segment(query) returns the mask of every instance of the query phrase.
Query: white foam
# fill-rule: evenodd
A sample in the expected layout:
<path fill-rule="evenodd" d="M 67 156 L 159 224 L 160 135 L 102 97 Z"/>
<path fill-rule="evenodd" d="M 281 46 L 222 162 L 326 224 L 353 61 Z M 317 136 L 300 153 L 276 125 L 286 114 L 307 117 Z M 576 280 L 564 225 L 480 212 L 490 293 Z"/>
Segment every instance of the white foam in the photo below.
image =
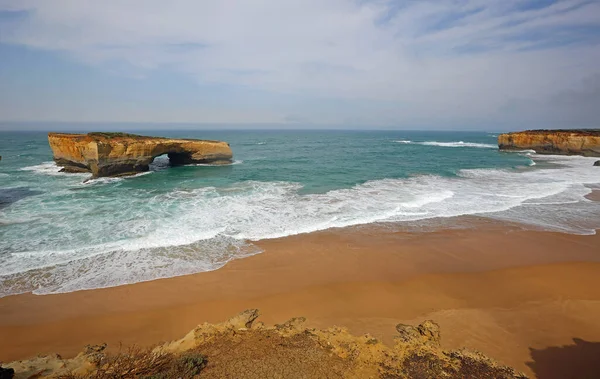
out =
<path fill-rule="evenodd" d="M 531 149 L 527 149 L 523 150 L 500 150 L 504 153 L 509 153 L 526 154 L 536 154 L 536 151 Z"/>
<path fill-rule="evenodd" d="M 69 175 L 74 175 L 72 174 L 59 172 L 62 168 L 52 161 L 47 161 L 49 162 L 44 162 L 38 165 L 24 167 L 19 170 L 24 171 L 30 171 L 39 174 L 56 176 Z M 86 173 L 82 175 L 87 175 Z M 81 175 L 83 174 L 78 174 Z"/>
<path fill-rule="evenodd" d="M 200 242 L 181 248 L 173 248 L 156 250 L 148 249 L 127 251 L 119 250 L 109 251 L 99 255 L 82 257 L 69 261 L 18 273 L 0 275 L 0 297 L 18 293 L 31 292 L 40 295 L 109 287 L 214 270 L 220 268 L 232 259 L 245 257 L 261 252 L 256 246 L 239 241 L 221 239 L 208 242 Z"/>
<path fill-rule="evenodd" d="M 119 177 L 110 177 L 90 178 L 82 183 L 88 185 L 108 184 L 122 182 L 120 181 L 132 179 L 138 177 L 148 175 L 153 173 L 153 171 L 145 171 L 147 172 L 142 172 L 132 175 L 123 176 Z"/>
<path fill-rule="evenodd" d="M 54 176 L 84 177 L 90 179 L 83 182 L 86 184 L 105 184 L 118 182 L 124 179 L 133 178 L 150 174 L 155 171 L 159 171 L 168 167 L 168 157 L 164 156 L 164 158 L 161 156 L 156 158 L 150 166 L 150 171 L 143 172 L 132 175 L 120 177 L 113 177 L 91 178 L 89 173 L 69 173 L 59 172 L 62 168 L 52 161 L 44 162 L 38 165 L 24 167 L 19 170 L 23 171 L 30 171 L 39 174 Z"/>
<path fill-rule="evenodd" d="M 498 148 L 498 146 L 494 144 L 476 143 L 459 141 L 455 142 L 443 142 L 430 141 L 426 142 L 419 143 L 428 146 L 451 147 L 463 147 L 484 148 Z"/>
<path fill-rule="evenodd" d="M 193 166 L 208 167 L 212 167 L 229 166 L 241 164 L 243 163 L 243 160 L 234 160 L 233 162 L 226 164 L 201 164 L 201 163 L 185 165 L 188 166 Z"/>
<path fill-rule="evenodd" d="M 34 221 L 39 220 L 39 218 L 31 217 L 33 218 L 12 218 L 9 220 L 0 218 L 0 225 L 6 225 L 15 224 L 26 223 Z"/>
<path fill-rule="evenodd" d="M 459 141 L 447 142 L 429 141 L 419 142 L 415 142 L 408 140 L 398 140 L 394 142 L 405 144 L 414 144 L 427 146 L 448 147 L 460 147 L 483 148 L 498 148 L 498 146 L 494 144 L 490 144 L 469 142 Z"/>
<path fill-rule="evenodd" d="M 320 194 L 303 194 L 301 184 L 286 182 L 239 182 L 224 188 L 209 187 L 161 192 L 127 189 L 127 197 L 114 195 L 119 200 L 72 203 L 69 190 L 55 193 L 55 208 L 49 209 L 43 196 L 29 197 L 29 208 L 15 204 L 2 218 L 8 222 L 27 218 L 27 209 L 34 209 L 40 217 L 31 223 L 11 225 L 18 240 L 0 240 L 0 251 L 12 252 L 0 258 L 0 295 L 35 290 L 39 294 L 115 285 L 215 269 L 228 260 L 247 254 L 244 241 L 287 236 L 331 228 L 378 222 L 399 222 L 477 214 L 530 224 L 543 229 L 591 235 L 600 224 L 600 204 L 583 198 L 600 182 L 600 176 L 592 166 L 595 158 L 531 155 L 530 159 L 547 164 L 515 170 L 479 169 L 459 171 L 458 177 L 420 176 L 403 179 L 387 179 L 371 181 L 345 189 L 339 189 Z"/>
<path fill-rule="evenodd" d="M 86 185 L 95 185 L 106 184 L 115 183 L 119 182 L 123 180 L 123 177 L 101 177 L 99 178 L 90 178 L 84 181 L 83 184 Z"/>

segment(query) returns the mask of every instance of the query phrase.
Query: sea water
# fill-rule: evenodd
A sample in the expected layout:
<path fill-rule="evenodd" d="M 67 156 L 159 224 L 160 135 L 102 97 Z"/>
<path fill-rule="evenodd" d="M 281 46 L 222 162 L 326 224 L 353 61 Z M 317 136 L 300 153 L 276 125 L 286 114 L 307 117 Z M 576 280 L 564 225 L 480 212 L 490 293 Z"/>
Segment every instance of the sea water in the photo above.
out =
<path fill-rule="evenodd" d="M 578 234 L 593 234 L 600 225 L 600 204 L 586 199 L 592 188 L 600 186 L 600 168 L 593 166 L 594 158 L 537 155 L 530 151 L 499 152 L 495 135 L 490 133 L 374 131 L 155 131 L 139 133 L 169 137 L 211 139 L 228 141 L 234 153 L 234 163 L 226 166 L 196 165 L 170 167 L 167 156 L 156 157 L 149 172 L 126 178 L 104 178 L 88 181 L 88 174 L 65 174 L 53 163 L 45 132 L 0 132 L 0 296 L 29 292 L 44 294 L 99 288 L 218 269 L 230 260 L 261 252 L 251 241 L 287 236 L 338 227 L 379 223 L 402 226 L 433 219 L 451 221 L 455 215 L 476 215 L 517 222 L 532 228 Z"/>

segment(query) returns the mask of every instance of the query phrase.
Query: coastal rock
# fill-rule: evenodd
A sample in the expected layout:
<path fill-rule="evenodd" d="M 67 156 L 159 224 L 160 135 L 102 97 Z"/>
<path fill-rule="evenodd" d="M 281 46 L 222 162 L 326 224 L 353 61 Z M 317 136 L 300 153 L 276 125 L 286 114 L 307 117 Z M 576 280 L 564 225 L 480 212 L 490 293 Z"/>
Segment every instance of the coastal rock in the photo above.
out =
<path fill-rule="evenodd" d="M 417 343 L 432 346 L 440 346 L 441 342 L 440 328 L 438 324 L 431 320 L 427 320 L 415 327 L 411 325 L 401 324 L 396 325 L 396 330 L 401 335 L 397 338 L 404 343 Z"/>
<path fill-rule="evenodd" d="M 594 164 L 594 166 L 600 166 L 600 159 L 598 162 L 597 160 Z"/>
<path fill-rule="evenodd" d="M 194 139 L 173 139 L 158 137 L 151 137 L 122 133 L 91 133 L 85 134 L 49 133 L 48 138 L 56 164 L 63 167 L 62 171 L 72 173 L 91 172 L 94 177 L 118 176 L 129 175 L 150 170 L 149 166 L 155 157 L 167 154 L 172 165 L 178 165 L 196 163 L 225 164 L 231 163 L 232 153 L 230 146 L 226 142 Z"/>
<path fill-rule="evenodd" d="M 226 323 L 230 328 L 240 329 L 241 328 L 251 328 L 254 322 L 259 316 L 260 314 L 258 309 L 248 309 L 229 319 Z"/>
<path fill-rule="evenodd" d="M 581 155 L 586 156 L 600 156 L 600 129 L 590 129 L 586 130 L 534 130 L 501 134 L 498 138 L 498 145 L 501 150 L 533 150 L 539 154 Z"/>
<path fill-rule="evenodd" d="M 271 326 L 256 322 L 259 312 L 255 309 L 249 309 L 221 324 L 202 324 L 180 340 L 150 348 L 138 348 L 132 347 L 114 352 L 105 352 L 105 346 L 91 346 L 74 358 L 64 359 L 58 356 L 36 357 L 31 360 L 9 363 L 19 377 L 77 378 L 138 378 L 142 377 L 187 378 L 239 378 L 258 379 L 275 377 L 288 379 L 353 378 L 476 378 L 525 379 L 526 376 L 479 353 L 462 350 L 443 350 L 439 345 L 440 330 L 438 325 L 432 321 L 426 321 L 416 327 L 400 324 L 397 328 L 401 335 L 406 334 L 408 343 L 400 341 L 393 346 L 388 346 L 369 335 L 355 336 L 339 326 L 323 329 L 307 328 L 303 317 L 293 318 L 282 324 Z"/>

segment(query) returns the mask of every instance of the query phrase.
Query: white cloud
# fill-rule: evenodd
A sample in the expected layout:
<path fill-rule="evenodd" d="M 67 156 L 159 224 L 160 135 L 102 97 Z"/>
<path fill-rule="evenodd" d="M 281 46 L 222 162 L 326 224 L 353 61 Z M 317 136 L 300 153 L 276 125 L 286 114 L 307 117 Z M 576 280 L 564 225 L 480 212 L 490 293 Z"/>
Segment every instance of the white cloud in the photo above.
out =
<path fill-rule="evenodd" d="M 125 66 L 139 75 L 166 69 L 184 73 L 202 83 L 221 83 L 272 92 L 318 98 L 343 99 L 343 103 L 367 101 L 386 105 L 361 107 L 360 111 L 338 107 L 315 111 L 303 106 L 282 108 L 281 120 L 291 113 L 298 119 L 310 119 L 316 122 L 341 122 L 349 119 L 372 120 L 376 123 L 405 123 L 503 119 L 514 121 L 520 117 L 540 123 L 551 122 L 537 106 L 534 116 L 521 106 L 518 112 L 503 113 L 517 99 L 550 105 L 556 96 L 583 88 L 586 79 L 600 73 L 600 4 L 594 1 L 564 0 L 542 9 L 527 9 L 528 0 L 494 2 L 481 0 L 440 1 L 266 0 L 245 1 L 239 0 L 204 1 L 188 0 L 89 1 L 73 0 L 0 0 L 0 10 L 29 10 L 29 16 L 13 22 L 0 23 L 0 42 L 65 53 L 87 64 L 107 70 Z M 569 122 L 569 112 L 580 112 L 582 108 L 564 105 L 562 123 Z M 600 112 L 592 107 L 583 118 L 591 122 L 600 119 Z"/>

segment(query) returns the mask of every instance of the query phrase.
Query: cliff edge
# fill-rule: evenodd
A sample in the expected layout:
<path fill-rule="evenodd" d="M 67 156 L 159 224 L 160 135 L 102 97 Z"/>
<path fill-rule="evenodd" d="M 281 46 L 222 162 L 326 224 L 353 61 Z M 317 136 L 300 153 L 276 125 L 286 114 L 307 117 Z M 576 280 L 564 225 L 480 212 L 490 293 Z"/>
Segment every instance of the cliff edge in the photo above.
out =
<path fill-rule="evenodd" d="M 227 142 L 191 139 L 173 139 L 158 137 L 151 137 L 122 133 L 94 133 L 85 134 L 55 133 L 48 133 L 49 144 L 52 150 L 55 162 L 63 168 L 62 172 L 90 172 L 95 177 L 116 176 L 129 175 L 149 170 L 149 165 L 156 156 L 167 154 L 172 165 L 197 163 L 228 164 L 232 159 L 232 152 Z"/>
<path fill-rule="evenodd" d="M 583 130 L 534 130 L 501 134 L 498 138 L 498 143 L 500 150 L 525 150 L 530 149 L 539 154 L 580 155 L 587 156 L 600 157 L 600 129 L 585 129 Z"/>
<path fill-rule="evenodd" d="M 68 360 L 56 355 L 40 356 L 27 361 L 12 362 L 5 366 L 16 379 L 31 377 L 73 379 L 93 378 L 97 379 L 114 378 L 243 378 L 247 379 L 278 378 L 294 379 L 349 378 L 462 378 L 522 379 L 527 377 L 511 368 L 501 365 L 479 353 L 463 350 L 447 351 L 440 348 L 440 328 L 435 322 L 426 321 L 417 326 L 399 324 L 395 327 L 398 333 L 395 345 L 390 347 L 369 335 L 353 336 L 347 330 L 337 327 L 321 330 L 304 327 L 304 318 L 294 318 L 282 324 L 269 326 L 257 321 L 259 314 L 257 309 L 250 309 L 221 324 L 201 324 L 180 340 L 149 348 L 131 348 L 114 353 L 107 352 L 105 344 L 86 347 L 85 351 Z"/>

